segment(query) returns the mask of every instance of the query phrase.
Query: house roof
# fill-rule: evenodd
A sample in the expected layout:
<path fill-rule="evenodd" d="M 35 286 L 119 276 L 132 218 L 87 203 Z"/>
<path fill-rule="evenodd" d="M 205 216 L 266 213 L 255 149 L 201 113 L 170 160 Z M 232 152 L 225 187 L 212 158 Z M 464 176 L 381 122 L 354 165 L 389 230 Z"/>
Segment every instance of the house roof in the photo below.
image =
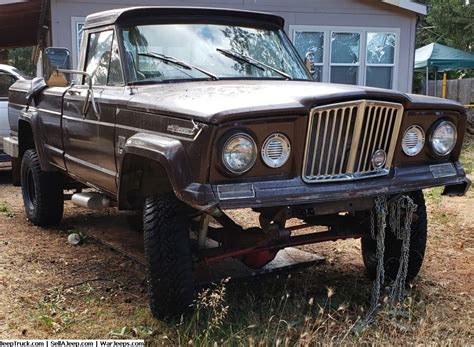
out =
<path fill-rule="evenodd" d="M 421 15 L 426 15 L 427 13 L 427 6 L 410 0 L 380 0 L 381 2 L 389 4 Z"/>

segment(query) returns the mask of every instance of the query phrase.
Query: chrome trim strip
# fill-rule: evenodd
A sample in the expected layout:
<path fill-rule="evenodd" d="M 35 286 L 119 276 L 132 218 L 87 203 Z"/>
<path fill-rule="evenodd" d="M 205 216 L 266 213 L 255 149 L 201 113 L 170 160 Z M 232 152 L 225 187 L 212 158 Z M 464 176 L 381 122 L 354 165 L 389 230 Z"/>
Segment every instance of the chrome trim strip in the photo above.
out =
<path fill-rule="evenodd" d="M 102 167 L 72 156 L 68 154 L 64 154 L 65 161 L 69 160 L 75 163 L 92 169 L 101 172 L 110 176 L 116 177 L 117 173 L 111 170 Z M 66 164 L 67 166 L 67 161 Z"/>
<path fill-rule="evenodd" d="M 160 135 L 168 137 L 185 141 L 192 141 L 196 140 L 202 131 L 201 127 L 193 137 L 184 137 L 168 133 L 153 131 L 145 129 L 139 128 L 118 124 L 90 119 L 85 119 L 64 115 L 63 114 L 63 118 L 70 121 L 81 122 L 97 125 L 105 126 L 110 127 L 114 127 L 125 130 L 134 131 L 137 133 L 144 133 L 154 135 Z"/>
<path fill-rule="evenodd" d="M 61 116 L 61 112 L 49 110 L 42 108 L 41 108 L 36 109 L 40 112 L 43 112 L 53 114 L 59 116 Z"/>

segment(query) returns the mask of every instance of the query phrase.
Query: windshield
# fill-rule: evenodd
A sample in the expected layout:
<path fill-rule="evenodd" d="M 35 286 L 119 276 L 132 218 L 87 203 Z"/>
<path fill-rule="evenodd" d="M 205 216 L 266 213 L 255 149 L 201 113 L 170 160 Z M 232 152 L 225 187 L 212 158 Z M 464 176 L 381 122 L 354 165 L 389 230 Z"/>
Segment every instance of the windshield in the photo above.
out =
<path fill-rule="evenodd" d="M 18 69 L 14 67 L 13 66 L 12 70 L 15 74 L 24 78 L 25 79 L 31 79 L 31 77 L 27 76 L 25 73 Z"/>
<path fill-rule="evenodd" d="M 227 79 L 301 79 L 308 80 L 310 77 L 303 66 L 286 36 L 279 30 L 275 30 L 213 24 L 154 24 L 128 27 L 123 29 L 124 46 L 126 51 L 125 56 L 125 65 L 129 73 L 129 82 L 138 82 L 201 79 Z"/>

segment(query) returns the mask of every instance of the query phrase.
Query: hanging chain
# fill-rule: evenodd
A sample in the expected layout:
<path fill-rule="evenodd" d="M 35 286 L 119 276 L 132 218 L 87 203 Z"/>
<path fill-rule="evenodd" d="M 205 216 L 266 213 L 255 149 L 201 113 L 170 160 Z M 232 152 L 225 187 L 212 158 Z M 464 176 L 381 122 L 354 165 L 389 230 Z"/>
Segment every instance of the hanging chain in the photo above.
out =
<path fill-rule="evenodd" d="M 417 206 L 409 196 L 403 196 L 390 206 L 396 208 L 397 219 L 390 218 L 390 228 L 398 240 L 402 240 L 398 271 L 390 293 L 390 304 L 393 306 L 402 301 L 405 295 L 406 280 L 408 272 L 410 249 L 411 226 L 412 226 L 413 215 L 417 208 Z M 404 219 L 401 218 L 402 212 L 405 214 Z"/>
<path fill-rule="evenodd" d="M 380 196 L 375 198 L 375 217 L 373 211 L 371 211 L 371 237 L 377 242 L 376 254 L 377 262 L 376 277 L 373 283 L 371 298 L 371 304 L 363 325 L 368 326 L 374 321 L 379 309 L 380 293 L 381 287 L 385 280 L 384 262 L 385 244 L 386 214 L 387 216 L 387 200 L 386 196 Z M 374 225 L 377 224 L 377 229 Z"/>
<path fill-rule="evenodd" d="M 385 280 L 385 270 L 384 266 L 385 252 L 385 240 L 387 224 L 387 214 L 389 221 L 388 223 L 390 231 L 394 234 L 397 239 L 402 241 L 398 272 L 392 287 L 389 300 L 390 305 L 394 306 L 404 298 L 409 259 L 411 229 L 413 214 L 416 210 L 417 206 L 409 196 L 404 195 L 389 203 L 386 196 L 379 196 L 374 199 L 375 207 L 371 212 L 371 216 L 370 220 L 371 226 L 371 235 L 372 239 L 376 240 L 376 256 L 377 260 L 376 277 L 373 283 L 371 298 L 371 304 L 366 317 L 362 323 L 360 328 L 364 328 L 373 323 L 380 307 L 380 294 L 381 288 Z"/>

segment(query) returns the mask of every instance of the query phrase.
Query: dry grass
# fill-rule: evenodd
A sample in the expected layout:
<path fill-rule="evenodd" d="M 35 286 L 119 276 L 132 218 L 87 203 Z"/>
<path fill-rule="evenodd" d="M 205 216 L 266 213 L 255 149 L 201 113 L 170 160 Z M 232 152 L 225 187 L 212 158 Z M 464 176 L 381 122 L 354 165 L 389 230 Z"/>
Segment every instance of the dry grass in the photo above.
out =
<path fill-rule="evenodd" d="M 91 241 L 77 248 L 66 244 L 68 224 L 59 229 L 60 233 L 32 227 L 24 221 L 20 197 L 16 188 L 0 186 L 2 203 L 0 207 L 0 323 L 0 338 L 144 338 L 152 345 L 246 346 L 338 344 L 403 344 L 472 345 L 474 278 L 472 268 L 474 261 L 473 192 L 462 198 L 442 197 L 438 188 L 427 192 L 430 226 L 428 250 L 422 272 L 411 288 L 401 310 L 383 307 L 375 324 L 363 331 L 357 324 L 363 319 L 369 306 L 371 284 L 364 275 L 358 241 L 351 240 L 304 247 L 326 257 L 327 262 L 323 265 L 289 274 L 270 275 L 245 281 L 224 281 L 202 291 L 196 303 L 194 312 L 173 321 L 158 321 L 152 318 L 147 306 L 143 267 Z M 472 171 L 474 155 L 474 140 L 468 137 L 463 158 L 464 166 Z M 245 211 L 238 215 L 249 223 L 252 217 Z M 67 217 L 79 212 L 70 206 L 66 212 Z M 8 213 L 16 214 L 15 218 L 7 217 Z"/>

